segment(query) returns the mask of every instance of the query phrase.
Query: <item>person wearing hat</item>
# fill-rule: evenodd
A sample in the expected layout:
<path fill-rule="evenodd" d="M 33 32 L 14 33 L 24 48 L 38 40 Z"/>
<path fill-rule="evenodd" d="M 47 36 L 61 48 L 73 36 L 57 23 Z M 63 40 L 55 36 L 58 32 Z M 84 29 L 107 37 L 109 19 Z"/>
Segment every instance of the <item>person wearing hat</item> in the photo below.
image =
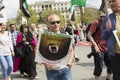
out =
<path fill-rule="evenodd" d="M 103 61 L 107 67 L 107 73 L 106 80 L 110 80 L 111 74 L 112 73 L 110 64 L 110 60 L 107 47 L 106 46 L 106 41 L 101 38 L 101 29 L 103 20 L 105 16 L 105 14 L 101 14 L 100 17 L 100 19 L 94 21 L 91 25 L 87 35 L 88 37 L 88 38 L 92 44 L 91 48 L 93 57 L 94 57 L 94 64 L 95 66 L 93 74 L 94 74 L 95 78 L 95 80 L 100 80 L 100 76 L 102 72 L 103 66 Z"/>

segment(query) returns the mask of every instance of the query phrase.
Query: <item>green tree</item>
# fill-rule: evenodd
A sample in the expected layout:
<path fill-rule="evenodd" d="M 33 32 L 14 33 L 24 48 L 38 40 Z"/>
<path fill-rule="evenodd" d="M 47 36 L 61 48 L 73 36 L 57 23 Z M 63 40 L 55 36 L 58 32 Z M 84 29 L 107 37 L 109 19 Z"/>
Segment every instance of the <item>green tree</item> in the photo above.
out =
<path fill-rule="evenodd" d="M 29 11 L 31 15 L 31 17 L 27 19 L 28 21 L 28 25 L 30 25 L 32 23 L 38 24 L 39 23 L 38 20 L 38 14 L 34 12 L 36 11 L 33 11 L 31 8 Z"/>
<path fill-rule="evenodd" d="M 9 25 L 12 24 L 16 24 L 16 22 L 15 18 L 11 19 L 8 19 L 7 22 L 7 29 L 9 29 Z"/>
<path fill-rule="evenodd" d="M 8 19 L 7 23 L 8 25 L 11 24 L 11 23 L 16 24 L 16 22 L 15 18 L 11 19 Z"/>
<path fill-rule="evenodd" d="M 100 14 L 100 11 L 94 9 L 86 8 L 85 7 L 85 11 L 84 14 L 81 14 L 81 22 L 90 23 L 94 21 L 94 20 L 99 18 Z"/>
<path fill-rule="evenodd" d="M 75 19 L 74 24 L 76 25 L 83 22 L 87 23 L 91 23 L 92 22 L 96 19 L 98 19 L 101 13 L 101 11 L 95 9 L 85 8 L 84 11 L 84 13 L 82 13 L 81 9 L 79 14 L 77 14 L 79 13 L 75 14 Z"/>
<path fill-rule="evenodd" d="M 21 11 L 19 9 L 18 14 L 16 18 L 16 23 L 17 25 L 21 25 L 22 23 L 22 16 L 25 17 L 27 20 L 27 25 L 30 25 L 32 23 L 38 24 L 38 20 L 37 13 L 36 13 L 31 9 L 29 9 L 29 10 L 31 17 L 30 18 L 26 18 Z"/>

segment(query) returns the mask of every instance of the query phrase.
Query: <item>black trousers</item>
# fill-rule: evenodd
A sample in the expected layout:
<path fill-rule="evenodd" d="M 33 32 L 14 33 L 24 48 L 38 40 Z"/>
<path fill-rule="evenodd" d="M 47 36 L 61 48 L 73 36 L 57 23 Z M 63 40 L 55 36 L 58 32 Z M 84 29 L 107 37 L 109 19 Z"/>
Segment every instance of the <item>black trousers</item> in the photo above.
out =
<path fill-rule="evenodd" d="M 112 56 L 111 59 L 111 64 L 113 75 L 113 80 L 120 80 L 120 54 L 115 54 L 115 56 Z"/>
<path fill-rule="evenodd" d="M 100 53 L 101 55 L 100 57 L 97 52 L 96 54 L 95 52 L 94 59 L 94 66 L 95 64 L 94 73 L 95 76 L 100 76 L 102 72 L 103 68 L 103 61 L 107 67 L 107 73 L 111 74 L 112 73 L 111 66 L 110 56 L 109 53 L 100 52 L 102 53 Z"/>

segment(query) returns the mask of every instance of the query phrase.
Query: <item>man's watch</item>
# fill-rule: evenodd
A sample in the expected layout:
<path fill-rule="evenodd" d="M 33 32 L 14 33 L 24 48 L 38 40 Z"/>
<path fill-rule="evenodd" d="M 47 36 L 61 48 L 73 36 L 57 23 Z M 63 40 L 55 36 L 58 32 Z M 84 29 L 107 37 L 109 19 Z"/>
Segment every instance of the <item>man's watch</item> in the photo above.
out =
<path fill-rule="evenodd" d="M 73 66 L 71 64 L 67 64 L 67 67 L 70 68 Z"/>

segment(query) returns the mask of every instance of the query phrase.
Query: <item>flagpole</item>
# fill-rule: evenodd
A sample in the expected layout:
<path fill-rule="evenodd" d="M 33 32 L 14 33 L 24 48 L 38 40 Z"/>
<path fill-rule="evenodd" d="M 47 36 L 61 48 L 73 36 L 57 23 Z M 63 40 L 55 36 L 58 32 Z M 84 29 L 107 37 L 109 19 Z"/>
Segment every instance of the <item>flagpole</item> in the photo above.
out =
<path fill-rule="evenodd" d="M 83 8 L 79 6 L 81 19 L 79 20 L 81 20 L 81 24 L 83 24 L 83 13 L 84 15 L 82 8 L 83 10 Z"/>
<path fill-rule="evenodd" d="M 19 10 L 18 11 L 20 12 L 21 16 L 21 25 L 22 23 L 22 18 L 23 14 L 21 10 L 22 8 L 21 3 L 22 5 L 22 1 L 20 0 L 19 1 Z"/>
<path fill-rule="evenodd" d="M 107 1 L 105 0 L 105 4 L 106 14 L 108 18 L 108 20 L 110 20 L 109 16 L 108 9 Z"/>
<path fill-rule="evenodd" d="M 21 10 L 19 8 L 18 12 L 19 11 L 21 15 L 21 25 L 22 23 L 22 18 L 23 14 Z"/>

